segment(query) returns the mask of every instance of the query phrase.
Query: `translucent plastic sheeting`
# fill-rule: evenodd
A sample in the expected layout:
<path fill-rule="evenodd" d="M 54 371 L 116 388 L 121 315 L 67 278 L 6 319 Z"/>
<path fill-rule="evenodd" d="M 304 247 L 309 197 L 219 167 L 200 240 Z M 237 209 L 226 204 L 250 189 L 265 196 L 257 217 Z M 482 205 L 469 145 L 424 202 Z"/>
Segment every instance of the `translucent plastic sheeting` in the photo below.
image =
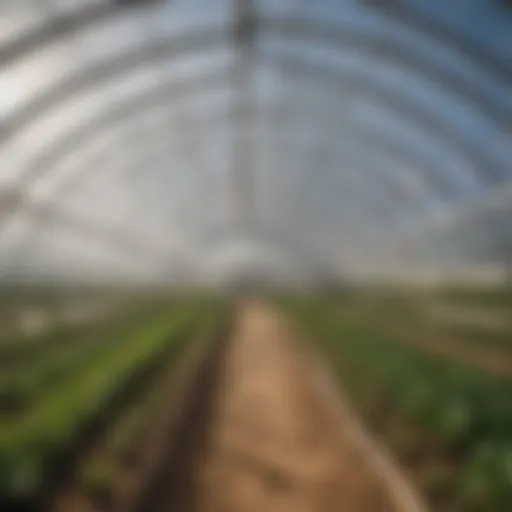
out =
<path fill-rule="evenodd" d="M 496 239 L 506 240 L 511 234 L 500 227 L 510 204 L 500 191 L 511 183 L 510 148 L 512 129 L 512 16 L 492 2 L 473 0 L 448 6 L 443 0 L 381 1 L 370 7 L 363 1 L 306 0 L 254 1 L 255 13 L 249 21 L 236 18 L 242 0 L 181 0 L 150 2 L 145 7 L 123 6 L 114 1 L 10 0 L 0 6 L 0 199 L 5 218 L 0 219 L 0 241 L 6 268 L 21 246 L 30 255 L 25 264 L 33 269 L 45 247 L 46 231 L 56 240 L 62 230 L 65 246 L 75 225 L 75 239 L 93 239 L 94 253 L 115 230 L 121 243 L 106 243 L 109 257 L 132 262 L 133 254 L 123 254 L 130 228 L 143 245 L 146 238 L 171 238 L 175 245 L 192 254 L 199 235 L 233 222 L 237 179 L 242 172 L 254 204 L 253 221 L 269 226 L 282 225 L 295 236 L 314 245 L 342 270 L 349 264 L 386 264 L 404 257 L 442 262 L 444 256 L 464 252 L 503 261 L 509 257 L 507 243 L 491 243 L 496 221 Z M 248 141 L 238 104 L 252 105 Z M 494 215 L 480 228 L 479 202 L 482 197 Z M 456 234 L 474 217 L 475 230 L 485 229 L 485 236 Z M 256 37 L 244 43 L 235 40 L 235 24 Z M 249 154 L 241 169 L 236 156 L 241 147 Z M 236 78 L 245 74 L 253 83 L 249 86 Z M 424 250 L 431 242 L 447 249 Z M 160 248 L 163 260 L 168 256 L 168 246 Z M 42 206 L 52 214 L 41 215 Z"/>

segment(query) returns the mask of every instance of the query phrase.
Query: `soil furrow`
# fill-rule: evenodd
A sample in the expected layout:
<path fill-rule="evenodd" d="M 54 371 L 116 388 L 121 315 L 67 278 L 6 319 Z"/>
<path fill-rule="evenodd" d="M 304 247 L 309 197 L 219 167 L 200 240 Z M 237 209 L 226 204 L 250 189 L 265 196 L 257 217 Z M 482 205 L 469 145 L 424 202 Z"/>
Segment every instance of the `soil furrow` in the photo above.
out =
<path fill-rule="evenodd" d="M 175 446 L 166 452 L 158 473 L 136 510 L 198 512 L 400 512 L 391 497 L 391 493 L 354 441 L 338 411 L 333 411 L 333 403 L 320 386 L 313 365 L 296 341 L 294 333 L 280 316 L 259 302 L 252 301 L 240 307 L 223 348 L 217 345 L 208 370 L 197 382 L 197 393 L 190 398 L 188 418 L 183 420 L 180 435 L 174 438 Z"/>

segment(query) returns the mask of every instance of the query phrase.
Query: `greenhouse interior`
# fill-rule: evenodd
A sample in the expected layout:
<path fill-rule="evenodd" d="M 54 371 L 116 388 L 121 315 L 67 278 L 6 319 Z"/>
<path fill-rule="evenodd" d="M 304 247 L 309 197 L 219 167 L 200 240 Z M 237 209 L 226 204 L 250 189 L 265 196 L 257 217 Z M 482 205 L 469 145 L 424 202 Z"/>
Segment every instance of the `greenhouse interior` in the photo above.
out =
<path fill-rule="evenodd" d="M 0 0 L 0 511 L 20 512 L 512 512 L 512 2 L 505 0 Z"/>

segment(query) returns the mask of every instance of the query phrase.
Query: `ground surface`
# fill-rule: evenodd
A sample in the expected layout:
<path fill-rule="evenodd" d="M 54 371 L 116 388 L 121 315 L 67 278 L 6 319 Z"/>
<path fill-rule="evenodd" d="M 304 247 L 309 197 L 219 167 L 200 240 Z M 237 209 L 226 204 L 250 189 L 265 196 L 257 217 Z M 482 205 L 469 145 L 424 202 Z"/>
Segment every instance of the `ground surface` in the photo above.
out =
<path fill-rule="evenodd" d="M 289 324 L 277 311 L 258 301 L 252 300 L 239 305 L 234 316 L 234 324 L 229 326 L 209 345 L 179 389 L 170 385 L 169 411 L 161 411 L 143 450 L 147 461 L 122 480 L 112 512 L 305 512 L 403 512 L 392 505 L 389 491 L 354 441 L 354 424 L 337 401 L 337 394 L 328 392 L 317 365 L 306 353 Z M 99 508 L 83 502 L 73 490 L 63 495 L 53 510 L 60 512 L 96 512 Z"/>
<path fill-rule="evenodd" d="M 212 512 L 293 512 L 385 512 L 393 510 L 386 492 L 348 438 L 317 383 L 309 362 L 298 348 L 291 332 L 281 317 L 258 302 L 250 302 L 241 307 L 232 333 L 233 339 L 228 350 L 207 442 L 194 471 L 192 486 L 196 498 L 190 509 Z"/>

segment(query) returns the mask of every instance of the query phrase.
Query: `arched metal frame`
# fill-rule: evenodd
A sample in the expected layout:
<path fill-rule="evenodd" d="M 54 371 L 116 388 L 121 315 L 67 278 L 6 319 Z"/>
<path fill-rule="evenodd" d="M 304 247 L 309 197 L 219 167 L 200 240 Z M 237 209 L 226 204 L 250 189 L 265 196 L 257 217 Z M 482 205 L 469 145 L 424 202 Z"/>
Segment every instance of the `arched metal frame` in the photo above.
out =
<path fill-rule="evenodd" d="M 298 252 L 297 256 L 301 258 L 304 262 L 308 261 L 308 268 L 315 269 L 315 273 L 318 274 L 321 266 L 325 267 L 327 259 L 326 255 L 321 260 L 325 262 L 321 265 L 314 262 L 311 255 L 314 252 L 310 249 L 306 251 L 304 248 L 300 249 L 300 244 L 295 243 L 295 244 L 289 247 L 287 240 L 292 240 L 291 233 L 294 231 L 290 228 L 283 228 L 279 235 L 272 236 L 268 233 L 261 233 L 261 229 L 256 235 L 261 237 L 263 241 L 270 238 L 275 242 L 279 239 L 280 240 L 279 245 L 288 252 Z M 38 227 L 38 225 L 43 224 L 48 222 L 48 217 L 41 216 L 42 207 L 35 207 L 31 213 L 35 216 L 34 224 L 26 234 L 24 238 L 25 242 L 24 244 L 20 244 L 16 254 L 22 257 L 25 252 L 29 253 L 29 249 L 34 240 L 31 236 L 31 232 Z M 68 224 L 66 225 L 73 227 L 77 227 L 73 222 L 74 217 L 72 214 L 70 219 L 67 218 L 67 214 L 61 214 L 61 218 L 57 217 L 50 217 L 50 221 L 60 220 L 60 225 L 62 225 L 62 219 L 67 220 Z M 196 242 L 200 244 L 203 249 L 208 248 L 208 243 L 206 246 L 202 246 L 201 235 L 197 238 Z M 226 227 L 225 234 L 224 232 L 225 239 L 229 239 L 229 235 L 230 227 Z M 108 229 L 102 229 L 100 233 L 105 235 L 109 235 Z M 129 167 L 124 167 L 122 170 L 129 171 Z M 295 233 L 295 238 L 300 238 L 298 233 Z M 309 256 L 303 255 L 301 254 L 305 252 L 309 253 Z M 349 236 L 346 237 L 347 242 L 351 241 Z M 191 247 L 196 247 L 195 244 L 190 243 Z M 316 256 L 315 259 L 318 260 L 320 256 Z M 97 236 L 97 231 L 92 232 Z M 213 223 L 212 225 L 218 225 L 218 223 Z M 116 241 L 115 240 L 108 240 L 111 242 Z M 210 244 L 214 243 L 210 239 Z M 218 240 L 220 244 L 223 240 Z M 205 236 L 209 239 L 206 232 Z M 143 239 L 139 240 L 142 244 Z M 139 165 L 138 161 L 135 165 Z"/>
<path fill-rule="evenodd" d="M 153 134 L 148 134 L 147 139 L 148 140 L 141 140 L 137 141 L 139 142 L 141 147 L 145 145 L 150 139 L 154 138 Z M 80 174 L 85 173 L 89 171 L 89 168 L 87 164 L 87 160 L 86 158 L 86 163 L 83 167 L 78 170 L 78 174 Z M 101 131 L 99 132 L 94 132 L 94 136 L 98 138 L 102 136 L 103 132 Z M 392 197 L 389 199 L 394 201 L 395 206 L 398 206 L 399 202 L 398 204 Z M 59 190 L 55 192 L 57 194 L 63 191 Z M 383 200 L 387 198 L 383 197 L 382 197 Z M 52 165 L 52 169 L 54 168 Z M 164 121 L 165 123 L 165 118 Z M 296 148 L 299 149 L 301 148 Z M 346 156 L 348 155 L 343 155 Z M 353 157 L 355 156 L 354 154 Z M 358 172 L 360 171 L 355 171 Z"/>
<path fill-rule="evenodd" d="M 45 20 L 40 24 L 33 27 L 24 34 L 7 43 L 0 47 L 0 65 L 4 66 L 31 54 L 40 48 L 79 31 L 85 30 L 107 20 L 123 15 L 126 11 L 114 2 L 105 1 L 62 12 L 56 12 L 54 17 Z M 441 24 L 439 20 L 433 21 L 402 0 L 394 3 L 393 7 L 386 6 L 385 11 L 386 16 L 396 22 L 421 34 L 458 53 L 467 57 L 488 74 L 495 76 L 507 85 L 512 85 L 512 72 L 507 62 L 481 46 L 456 33 L 450 28 Z M 303 30 L 305 26 L 304 19 L 299 18 L 297 23 L 290 20 L 282 20 L 291 26 L 296 26 L 298 30 Z M 328 35 L 330 30 L 322 28 L 322 32 Z"/>
<path fill-rule="evenodd" d="M 51 170 L 55 162 L 54 158 L 58 156 L 60 159 L 67 145 L 67 141 L 71 141 L 70 147 L 75 139 L 77 145 L 82 143 L 87 131 L 81 131 L 78 130 L 68 135 L 65 141 L 59 141 L 55 149 L 51 148 L 45 156 L 29 166 L 21 174 L 27 178 L 37 174 L 38 177 L 46 172 L 46 169 Z M 87 130 L 90 133 L 96 133 L 104 122 L 106 124 L 110 121 L 119 113 L 119 119 L 125 119 L 124 115 L 129 118 L 128 114 L 138 112 L 139 108 L 143 109 L 151 107 L 150 102 L 146 103 L 141 97 L 131 101 L 127 101 L 126 104 L 130 104 L 130 110 L 127 109 L 121 116 L 121 108 L 116 107 L 112 109 L 111 115 L 105 113 L 105 118 L 97 121 L 89 121 L 87 125 Z M 393 148 L 400 149 L 400 142 L 395 143 L 392 139 L 389 141 L 375 133 L 371 138 L 371 143 L 379 145 L 379 138 L 389 148 Z M 161 96 L 161 91 L 156 91 L 149 94 L 147 100 L 151 97 L 151 103 L 155 103 Z M 188 93 L 190 90 L 190 86 L 183 87 Z M 162 96 L 162 105 L 167 100 Z M 418 161 L 412 156 L 411 162 Z M 208 81 L 210 79 L 203 79 L 203 83 Z M 425 168 L 425 163 L 420 166 Z M 219 76 L 226 74 L 221 72 Z M 404 153 L 405 147 L 401 152 Z"/>
<path fill-rule="evenodd" d="M 36 215 L 38 214 L 38 210 L 36 209 L 35 213 Z M 139 165 L 138 161 L 137 163 L 136 161 L 135 165 Z M 347 240 L 350 240 L 350 237 L 347 237 Z M 124 169 L 128 171 L 128 168 Z M 280 245 L 283 245 L 284 248 L 284 245 L 282 244 Z M 277 235 L 276 238 L 277 240 Z M 107 170 L 106 168 L 105 170 Z M 282 240 L 280 241 L 282 242 Z"/>
<path fill-rule="evenodd" d="M 204 82 L 194 80 L 189 83 L 185 81 L 180 87 L 176 87 L 176 83 L 165 84 L 159 88 L 160 94 L 148 95 L 141 95 L 139 102 L 133 101 L 128 101 L 121 107 L 115 106 L 95 122 L 86 123 L 63 139 L 58 141 L 55 149 L 44 154 L 43 158 L 36 161 L 33 166 L 28 168 L 27 172 L 21 174 L 25 177 L 15 189 L 7 192 L 7 201 L 4 200 L 4 214 L 0 223 L 0 230 L 5 226 L 9 218 L 17 212 L 26 208 L 26 204 L 23 200 L 23 191 L 31 178 L 41 170 L 47 169 L 51 172 L 56 160 L 61 157 L 68 149 L 72 149 L 83 143 L 87 135 L 94 136 L 102 125 L 114 122 L 121 122 L 132 113 L 143 111 L 152 103 L 158 105 L 162 103 L 162 98 L 169 99 L 173 97 L 182 97 L 204 91 L 201 85 L 197 89 L 193 87 Z M 74 225 L 79 232 L 90 233 L 91 229 L 78 229 L 82 226 L 81 222 L 74 222 L 66 218 L 69 214 L 63 214 L 47 205 L 42 210 L 53 210 L 52 219 L 61 221 L 69 225 Z M 226 81 L 226 72 L 216 73 L 210 77 L 215 80 Z M 94 226 L 101 233 L 110 233 L 109 229 L 103 231 L 100 226 Z M 38 219 L 48 218 L 49 214 L 43 215 L 39 214 L 36 209 Z M 107 242 L 118 238 L 109 236 L 102 238 Z M 115 244 L 118 248 L 127 244 Z M 12 196 L 16 200 L 11 200 Z M 98 239 L 98 235 L 93 238 Z"/>
<path fill-rule="evenodd" d="M 322 151 L 318 152 L 320 158 L 325 157 L 326 153 L 338 148 L 346 136 L 355 141 L 358 137 L 367 144 L 378 157 L 386 156 L 396 160 L 396 164 L 411 168 L 411 172 L 416 172 L 412 169 L 418 169 L 430 187 L 428 191 L 444 200 L 453 199 L 453 185 L 434 165 L 429 163 L 424 151 L 418 151 L 394 137 L 390 137 L 380 131 L 359 122 L 355 131 L 351 126 L 347 128 L 347 122 L 343 114 L 348 104 L 344 101 L 340 101 L 330 107 L 328 111 L 319 113 L 322 118 L 323 135 L 320 144 Z M 308 123 L 312 123 L 319 115 L 312 110 L 304 110 L 300 115 L 303 119 L 308 119 Z M 292 100 L 303 107 L 307 102 L 296 95 Z M 316 162 L 312 167 L 318 168 L 320 161 Z M 295 110 L 299 109 L 298 105 Z"/>
<path fill-rule="evenodd" d="M 129 144 L 130 138 L 134 135 L 129 132 L 126 137 L 128 144 L 123 144 L 123 138 L 116 142 L 116 147 L 109 149 L 118 149 L 119 153 L 123 152 L 130 163 L 122 161 L 120 167 L 100 165 L 91 170 L 89 150 L 74 171 L 66 176 L 58 183 L 48 199 L 43 202 L 47 208 L 57 204 L 56 198 L 62 195 L 68 195 L 75 188 L 79 187 L 82 180 L 89 179 L 92 175 L 111 171 L 115 172 L 120 170 L 127 174 L 134 170 L 150 167 L 152 163 L 157 163 L 159 167 L 169 167 L 168 148 L 168 141 L 164 138 L 155 138 L 153 133 L 146 134 L 145 138 L 136 140 L 136 145 Z M 32 232 L 45 222 L 45 218 L 39 216 L 40 204 L 32 205 L 28 203 L 23 214 L 34 216 L 34 224 L 28 231 L 25 237 L 29 237 Z M 167 114 L 160 121 L 164 129 L 168 124 Z M 161 233 L 163 239 L 166 233 Z M 194 155 L 188 154 L 188 158 Z M 144 151 L 138 149 L 143 147 Z M 0 233 L 2 227 L 0 224 Z"/>
<path fill-rule="evenodd" d="M 36 212 L 37 214 L 37 209 Z"/>
<path fill-rule="evenodd" d="M 478 84 L 466 80 L 452 69 L 437 62 L 427 53 L 419 57 L 415 50 L 394 40 L 392 33 L 382 34 L 378 33 L 368 34 L 349 26 L 325 20 L 320 21 L 301 18 L 269 19 L 263 24 L 269 35 L 290 41 L 320 43 L 340 51 L 355 47 L 365 57 L 402 65 L 408 70 L 422 76 L 476 108 L 481 115 L 492 120 L 498 125 L 511 125 L 512 105 L 507 106 L 481 89 Z M 506 63 L 492 65 L 489 60 L 479 60 L 474 63 L 484 72 L 487 71 L 487 77 L 503 83 L 504 87 L 512 86 L 512 73 L 507 73 Z M 474 54 L 470 52 L 471 60 L 474 60 Z"/>
<path fill-rule="evenodd" d="M 4 122 L 0 134 L 0 139 L 3 145 L 17 134 L 24 126 L 47 113 L 54 107 L 92 88 L 96 88 L 114 78 L 119 79 L 143 66 L 166 63 L 173 57 L 184 57 L 195 54 L 199 51 L 204 51 L 228 41 L 226 34 L 226 26 L 201 29 L 195 32 L 169 36 L 164 40 L 151 41 L 145 46 L 135 51 L 130 48 L 125 53 L 121 54 L 80 70 L 77 74 L 67 77 L 55 84 L 53 88 L 43 92 Z"/>
<path fill-rule="evenodd" d="M 415 161 L 411 157 L 404 159 L 400 152 L 396 151 L 396 149 L 393 153 L 394 146 L 390 146 L 384 137 L 384 141 L 382 141 L 378 138 L 378 133 L 373 133 L 370 131 L 366 132 L 365 130 L 364 135 L 364 142 L 370 142 L 378 148 L 382 146 L 383 150 L 388 150 L 383 152 L 383 156 L 387 154 L 392 155 L 399 156 L 402 157 L 396 160 L 398 165 L 402 160 L 406 163 L 412 164 Z M 151 133 L 145 137 L 141 140 L 134 142 L 139 142 L 141 147 L 146 143 L 154 138 L 154 135 Z M 330 148 L 326 146 L 325 150 L 329 150 L 338 145 L 333 143 L 333 141 L 328 141 L 332 143 Z M 346 136 L 350 136 L 349 130 L 347 133 L 339 132 Z M 87 168 L 85 166 L 82 172 L 86 172 Z M 102 135 L 103 131 L 100 132 L 95 135 Z M 156 126 L 156 131 L 158 131 L 159 126 Z M 122 145 L 122 141 L 118 144 Z M 129 145 L 131 146 L 133 144 L 128 143 Z M 165 118 L 164 121 L 163 126 L 165 123 Z M 357 140 L 354 137 L 353 140 Z"/>
<path fill-rule="evenodd" d="M 104 124 L 108 126 L 112 122 L 116 123 L 126 120 L 129 114 L 137 114 L 141 105 L 145 108 L 149 107 L 145 100 L 150 99 L 151 102 L 155 102 L 160 99 L 160 94 L 150 91 L 149 92 L 146 99 L 142 99 L 142 94 L 137 100 L 129 100 L 125 102 L 130 108 L 126 110 L 117 107 L 113 107 L 112 112 L 107 112 L 103 114 L 101 119 L 90 121 L 83 127 L 83 130 L 79 128 L 67 136 L 66 139 L 57 142 L 56 149 L 51 149 L 46 153 L 45 158 L 39 159 L 23 175 L 29 177 L 33 175 L 40 178 L 45 172 L 53 170 L 58 159 L 66 154 L 68 146 L 71 150 L 84 143 L 87 135 L 95 137 L 101 136 L 103 132 L 100 129 Z M 189 84 L 183 84 L 172 89 L 172 94 L 176 93 L 181 89 L 185 95 L 193 94 L 194 91 Z M 163 101 L 168 101 L 167 97 L 162 97 Z M 225 73 L 220 73 L 219 76 L 225 76 Z M 200 88 L 199 90 L 195 92 L 201 92 Z"/>
<path fill-rule="evenodd" d="M 43 94 L 5 122 L 1 133 L 0 142 L 4 143 L 12 137 L 27 123 L 32 121 L 55 105 L 63 102 L 68 98 L 113 77 L 118 77 L 123 74 L 149 62 L 165 61 L 170 55 L 186 56 L 188 52 L 192 52 L 211 47 L 221 42 L 226 42 L 226 27 L 203 28 L 195 33 L 169 37 L 164 41 L 152 42 L 138 52 L 129 51 L 122 55 L 85 70 L 73 77 L 67 79 L 50 91 Z M 473 146 L 470 141 L 466 142 L 459 134 L 448 129 L 440 118 L 430 111 L 422 110 L 414 103 L 409 103 L 395 91 L 383 89 L 379 84 L 373 84 L 363 77 L 342 75 L 319 66 L 311 65 L 306 60 L 284 63 L 288 71 L 338 83 L 347 90 L 364 90 L 370 93 L 380 95 L 387 105 L 392 105 L 394 111 L 410 117 L 417 125 L 425 127 L 440 138 L 448 141 L 476 164 L 476 170 L 481 172 L 483 181 L 498 182 L 503 179 L 501 170 L 494 161 Z M 317 41 L 322 33 L 317 26 L 308 32 L 295 20 L 291 20 L 282 27 L 275 21 L 273 26 L 274 30 L 287 29 L 276 33 L 297 37 L 312 36 Z M 323 37 L 322 41 L 340 46 L 339 38 L 334 40 L 333 34 L 347 35 L 343 27 L 335 28 L 327 26 L 329 37 Z M 501 123 L 507 120 L 506 112 L 500 111 L 494 103 L 492 114 Z M 475 107 L 486 110 L 489 114 L 488 101 L 484 103 L 481 94 Z M 397 56 L 391 50 L 384 56 L 391 60 Z M 359 33 L 359 40 L 355 39 L 360 45 L 363 38 Z M 461 91 L 460 87 L 454 91 L 458 94 Z M 282 61 L 277 64 L 283 66 Z"/>
<path fill-rule="evenodd" d="M 90 87 L 97 87 L 103 80 L 128 70 L 139 64 L 167 58 L 166 43 L 159 42 L 156 46 L 152 43 L 137 53 L 127 54 L 113 62 L 99 64 L 94 73 L 87 69 L 82 75 L 70 79 L 29 105 L 7 122 L 0 133 L 0 143 L 4 143 L 16 134 L 22 127 L 54 106 Z M 10 62 L 43 43 L 117 14 L 116 8 L 107 3 L 66 15 L 44 27 L 36 28 L 31 34 L 0 49 L 0 65 Z M 310 37 L 316 41 L 323 39 L 323 43 L 340 45 L 344 42 L 358 40 L 358 47 L 365 47 L 365 36 L 355 33 L 348 35 L 346 30 L 323 22 L 307 23 L 303 20 L 255 20 L 256 14 L 245 11 L 240 15 L 235 40 L 240 42 L 240 29 L 250 32 L 257 27 L 291 37 L 303 38 Z M 483 174 L 484 182 L 499 183 L 508 177 L 494 160 L 473 146 L 457 133 L 449 130 L 440 119 L 425 110 L 421 115 L 416 105 L 408 103 L 389 90 L 386 94 L 386 102 L 393 105 L 395 111 L 406 113 L 410 118 L 434 132 L 443 134 L 447 140 L 463 154 L 469 155 Z M 431 35 L 440 36 L 458 51 L 472 56 L 481 68 L 491 70 L 496 77 L 506 83 L 512 83 L 512 73 L 484 52 L 432 24 L 426 23 L 402 6 L 400 10 L 392 10 L 392 15 Z M 463 95 L 500 126 L 505 126 L 510 119 L 493 99 L 466 85 L 453 74 L 443 73 L 438 75 L 446 88 Z M 337 75 L 319 66 L 311 66 L 305 61 L 289 62 L 288 71 L 297 72 L 305 76 L 318 77 L 349 88 L 365 89 L 380 96 L 384 92 L 361 78 Z M 78 129 L 46 154 L 37 159 L 22 172 L 21 187 L 28 185 L 31 176 L 46 168 L 51 172 L 54 162 L 70 148 L 82 144 L 87 136 L 87 130 Z M 229 27 L 200 29 L 197 33 L 170 38 L 185 54 L 224 41 L 230 33 Z M 405 60 L 412 66 L 415 62 L 411 53 L 407 53 L 407 49 L 374 39 L 367 42 L 366 49 L 380 57 L 379 46 L 386 58 Z M 91 123 L 90 135 L 103 123 L 107 124 L 119 115 L 119 120 L 128 115 L 128 109 L 121 115 L 123 108 L 118 107 L 97 124 Z M 216 80 L 191 80 L 198 89 L 207 89 Z M 435 62 L 423 67 L 422 72 L 434 73 Z M 144 102 L 141 97 L 139 108 L 143 110 L 149 106 L 149 96 Z M 240 72 L 233 74 L 232 83 L 240 83 Z M 14 202 L 14 209 L 23 207 L 23 202 Z M 249 52 L 253 47 L 253 40 L 249 45 Z"/>
<path fill-rule="evenodd" d="M 507 176 L 505 172 L 497 161 L 485 152 L 476 147 L 472 141 L 445 125 L 443 119 L 432 110 L 423 109 L 404 95 L 395 90 L 384 87 L 380 84 L 371 82 L 363 75 L 359 77 L 340 73 L 333 69 L 328 69 L 326 66 L 310 63 L 303 59 L 289 59 L 289 62 L 281 62 L 280 66 L 290 73 L 296 76 L 316 81 L 324 86 L 337 86 L 341 92 L 346 93 L 368 94 L 382 101 L 386 108 L 400 115 L 401 119 L 408 119 L 411 124 L 420 127 L 432 135 L 451 150 L 455 150 L 458 154 L 474 165 L 474 171 L 468 166 L 468 172 L 474 172 L 479 180 L 484 184 L 492 185 L 502 183 Z"/>

